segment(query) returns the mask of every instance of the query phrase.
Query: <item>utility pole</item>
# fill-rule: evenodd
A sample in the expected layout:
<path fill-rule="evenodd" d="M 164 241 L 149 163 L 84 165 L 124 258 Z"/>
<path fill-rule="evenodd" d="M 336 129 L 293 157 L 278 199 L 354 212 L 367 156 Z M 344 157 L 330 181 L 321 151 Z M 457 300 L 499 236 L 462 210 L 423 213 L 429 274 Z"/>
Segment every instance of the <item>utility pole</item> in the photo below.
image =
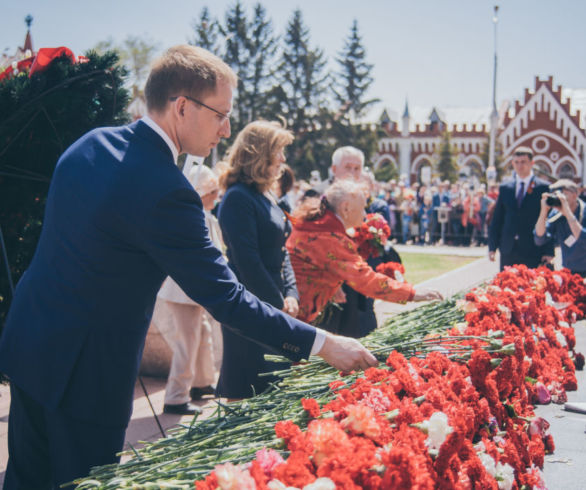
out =
<path fill-rule="evenodd" d="M 498 123 L 498 114 L 496 102 L 496 92 L 497 70 L 497 35 L 498 13 L 499 6 L 495 4 L 493 19 L 492 18 L 494 29 L 494 56 L 493 79 L 492 110 L 490 118 L 490 128 L 489 151 L 489 155 L 488 166 L 491 170 L 495 168 L 495 155 L 496 135 Z"/>

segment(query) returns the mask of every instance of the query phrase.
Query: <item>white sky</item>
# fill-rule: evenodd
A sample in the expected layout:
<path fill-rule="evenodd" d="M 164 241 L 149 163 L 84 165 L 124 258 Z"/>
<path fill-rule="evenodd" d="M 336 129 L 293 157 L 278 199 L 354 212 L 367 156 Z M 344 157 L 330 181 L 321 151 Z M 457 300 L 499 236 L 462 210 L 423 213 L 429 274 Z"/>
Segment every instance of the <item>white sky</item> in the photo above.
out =
<path fill-rule="evenodd" d="M 499 3 L 497 102 L 521 97 L 525 87 L 532 88 L 535 74 L 543 78 L 553 74 L 555 83 L 571 88 L 586 88 L 586 0 L 504 0 L 500 2 L 485 0 L 307 0 L 282 1 L 265 0 L 263 4 L 278 35 L 283 33 L 294 8 L 299 7 L 309 28 L 312 45 L 322 47 L 330 60 L 330 69 L 337 69 L 334 59 L 349 32 L 353 19 L 357 19 L 369 62 L 374 64 L 374 83 L 368 96 L 383 99 L 373 112 L 377 117 L 384 106 L 401 116 L 407 96 L 411 107 L 486 107 L 491 105 L 493 58 L 493 5 Z M 32 29 L 34 48 L 66 45 L 78 55 L 108 36 L 119 42 L 129 35 L 147 36 L 164 48 L 187 41 L 192 35 L 192 23 L 198 18 L 203 6 L 207 5 L 213 15 L 221 17 L 235 1 L 217 0 L 117 0 L 86 1 L 82 0 L 0 0 L 0 52 L 12 53 L 24 40 L 25 31 L 24 17 L 30 13 L 34 18 Z M 242 2 L 250 13 L 255 2 L 247 0 Z"/>

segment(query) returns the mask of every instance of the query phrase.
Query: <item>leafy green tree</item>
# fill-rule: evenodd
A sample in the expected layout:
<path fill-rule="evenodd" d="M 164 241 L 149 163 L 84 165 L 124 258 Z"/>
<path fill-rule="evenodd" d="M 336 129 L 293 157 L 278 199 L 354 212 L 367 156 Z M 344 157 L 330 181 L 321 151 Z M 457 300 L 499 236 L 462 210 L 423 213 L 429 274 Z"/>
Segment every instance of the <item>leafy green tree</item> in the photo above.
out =
<path fill-rule="evenodd" d="M 221 49 L 219 37 L 220 35 L 220 27 L 217 19 L 212 18 L 208 8 L 204 7 L 202 10 L 198 21 L 194 21 L 192 25 L 195 32 L 195 37 L 189 42 L 193 45 L 201 47 L 217 55 L 220 53 Z"/>
<path fill-rule="evenodd" d="M 458 168 L 454 154 L 455 152 L 452 146 L 449 132 L 445 130 L 442 135 L 442 140 L 438 150 L 438 155 L 439 157 L 437 165 L 437 171 L 441 180 L 448 180 L 451 182 L 455 182 L 458 177 Z"/>
<path fill-rule="evenodd" d="M 87 63 L 72 64 L 66 56 L 52 62 L 46 70 L 30 77 L 25 73 L 0 82 L 0 222 L 6 247 L 12 282 L 16 283 L 30 262 L 39 236 L 48 188 L 58 158 L 65 149 L 86 132 L 98 126 L 110 126 L 124 124 L 128 118 L 125 108 L 129 99 L 128 92 L 124 87 L 125 69 L 118 65 L 117 53 L 109 52 L 102 56 L 90 50 Z M 4 323 L 5 316 L 11 299 L 10 283 L 3 258 L 1 259 L 0 282 L 0 328 Z"/>
<path fill-rule="evenodd" d="M 157 44 L 147 39 L 141 38 L 137 36 L 128 36 L 124 41 L 119 51 L 120 57 L 120 62 L 129 70 L 132 83 L 132 92 L 134 97 L 142 96 L 145 83 L 150 69 L 150 65 L 158 49 Z"/>
<path fill-rule="evenodd" d="M 145 38 L 130 35 L 126 38 L 121 45 L 117 45 L 111 37 L 104 41 L 99 42 L 91 49 L 100 54 L 104 54 L 109 51 L 115 51 L 119 59 L 119 64 L 124 65 L 128 73 L 127 82 L 134 98 L 141 96 L 142 98 L 144 87 L 149 71 L 151 63 L 158 49 L 157 43 Z"/>
<path fill-rule="evenodd" d="M 339 105 L 338 109 L 343 116 L 354 122 L 364 115 L 368 107 L 380 100 L 376 98 L 367 100 L 366 95 L 373 81 L 371 74 L 373 65 L 366 62 L 366 54 L 358 28 L 358 23 L 354 19 L 349 36 L 345 41 L 344 47 L 337 59 L 340 69 L 336 77 L 337 82 L 332 87 L 335 99 Z"/>

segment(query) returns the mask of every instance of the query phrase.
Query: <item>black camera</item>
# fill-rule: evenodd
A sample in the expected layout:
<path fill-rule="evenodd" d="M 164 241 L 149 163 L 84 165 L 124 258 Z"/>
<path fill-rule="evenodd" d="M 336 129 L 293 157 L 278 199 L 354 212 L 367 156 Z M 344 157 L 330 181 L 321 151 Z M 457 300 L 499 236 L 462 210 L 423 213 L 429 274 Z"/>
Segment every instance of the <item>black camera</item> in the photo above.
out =
<path fill-rule="evenodd" d="M 558 196 L 552 195 L 548 195 L 546 199 L 546 204 L 551 207 L 561 207 L 561 201 Z"/>

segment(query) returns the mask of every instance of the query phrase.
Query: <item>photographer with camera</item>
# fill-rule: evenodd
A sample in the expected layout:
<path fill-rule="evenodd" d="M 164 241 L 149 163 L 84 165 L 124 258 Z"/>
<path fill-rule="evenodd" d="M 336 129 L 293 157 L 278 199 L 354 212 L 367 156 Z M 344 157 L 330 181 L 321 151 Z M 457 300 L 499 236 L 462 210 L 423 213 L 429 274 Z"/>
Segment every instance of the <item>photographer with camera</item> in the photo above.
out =
<path fill-rule="evenodd" d="M 550 193 L 543 193 L 541 200 L 541 210 L 535 226 L 534 235 L 535 244 L 540 246 L 552 240 L 557 245 L 561 246 L 563 266 L 586 278 L 586 203 L 578 197 L 579 188 L 574 182 L 568 179 L 562 179 L 550 186 Z"/>

